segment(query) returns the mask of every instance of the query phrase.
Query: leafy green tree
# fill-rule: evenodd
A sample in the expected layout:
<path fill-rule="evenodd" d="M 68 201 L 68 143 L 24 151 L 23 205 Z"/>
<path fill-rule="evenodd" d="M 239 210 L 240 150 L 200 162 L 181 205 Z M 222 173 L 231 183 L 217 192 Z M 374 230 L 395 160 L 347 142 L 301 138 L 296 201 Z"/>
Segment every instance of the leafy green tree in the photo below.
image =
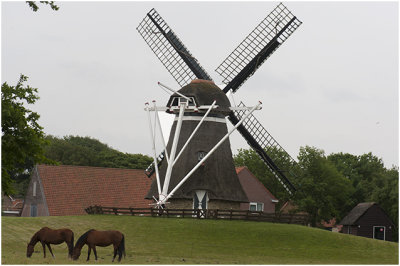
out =
<path fill-rule="evenodd" d="M 51 8 L 52 9 L 56 11 L 60 9 L 59 8 L 55 3 L 54 1 L 40 1 L 40 3 L 45 4 L 50 6 Z M 26 1 L 26 2 L 33 11 L 36 12 L 38 11 L 39 7 L 37 4 L 37 1 Z"/>
<path fill-rule="evenodd" d="M 344 177 L 326 157 L 323 150 L 307 146 L 301 147 L 298 157 L 303 173 L 299 180 L 299 191 L 295 196 L 294 202 L 299 209 L 307 212 L 310 216 L 311 225 L 315 226 L 322 220 L 328 221 L 332 218 L 341 218 L 342 209 L 352 204 L 348 200 L 353 191 L 351 184 L 348 179 Z"/>
<path fill-rule="evenodd" d="M 26 108 L 26 105 L 33 105 L 39 98 L 37 88 L 33 88 L 28 85 L 24 85 L 28 78 L 22 74 L 16 86 L 10 86 L 5 81 L 2 85 L 1 98 L 2 96 L 2 189 L 2 193 L 9 195 L 15 192 L 13 185 L 15 179 L 27 174 L 34 164 L 46 161 L 43 153 L 43 149 L 46 143 L 44 137 L 43 128 L 38 124 L 39 114 Z"/>
<path fill-rule="evenodd" d="M 140 154 L 134 154 L 124 153 L 111 148 L 107 145 L 100 142 L 99 140 L 88 137 L 70 136 L 66 136 L 63 138 L 58 138 L 50 135 L 46 137 L 50 143 L 45 150 L 45 155 L 49 158 L 61 164 L 68 165 L 94 166 L 101 167 L 123 168 L 134 169 L 145 169 L 152 161 L 151 157 Z"/>
<path fill-rule="evenodd" d="M 350 202 L 354 202 L 353 206 L 349 206 L 344 212 L 345 213 L 349 212 L 353 207 L 362 202 L 377 202 L 385 211 L 396 225 L 398 225 L 398 180 L 399 176 L 397 167 L 392 167 L 390 170 L 385 168 L 382 160 L 370 153 L 357 156 L 349 154 L 338 153 L 327 156 L 328 158 L 336 167 L 352 184 L 354 188 L 354 192 L 350 197 Z"/>

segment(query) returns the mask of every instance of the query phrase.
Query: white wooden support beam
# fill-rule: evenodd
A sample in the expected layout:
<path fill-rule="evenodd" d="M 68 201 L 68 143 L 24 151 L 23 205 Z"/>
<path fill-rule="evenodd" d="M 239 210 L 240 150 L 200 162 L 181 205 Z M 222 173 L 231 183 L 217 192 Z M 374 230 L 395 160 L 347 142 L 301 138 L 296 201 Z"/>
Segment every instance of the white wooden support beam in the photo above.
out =
<path fill-rule="evenodd" d="M 176 190 L 180 188 L 187 179 L 207 160 L 220 145 L 238 128 L 250 114 L 252 114 L 262 103 L 260 102 L 255 106 L 244 116 L 242 118 L 219 142 L 211 149 L 203 159 L 199 161 L 197 165 L 182 179 L 177 185 L 165 198 L 161 199 L 160 198 L 159 204 L 165 204 L 165 203 L 168 199 L 172 197 Z"/>
<path fill-rule="evenodd" d="M 159 200 L 164 202 L 165 203 L 166 200 L 164 200 L 166 195 L 168 194 L 168 189 L 172 171 L 174 161 L 180 133 L 181 130 L 182 120 L 185 108 L 188 103 L 182 103 L 181 102 L 179 115 L 176 127 L 173 141 L 170 154 L 170 160 L 167 168 L 166 175 L 164 181 L 163 188 L 160 195 L 159 196 Z"/>
<path fill-rule="evenodd" d="M 179 95 L 187 100 L 189 101 L 187 102 L 191 102 L 192 100 L 186 96 L 176 90 L 174 90 L 165 85 L 160 82 L 158 82 L 158 85 L 170 91 Z"/>
<path fill-rule="evenodd" d="M 155 146 L 155 142 L 152 125 L 151 120 L 150 112 L 149 103 L 145 103 L 145 108 L 147 111 L 148 116 L 150 133 L 152 145 L 153 155 L 154 165 L 156 174 L 157 186 L 159 194 L 161 193 L 161 188 L 159 175 L 158 168 L 157 158 Z"/>
<path fill-rule="evenodd" d="M 214 100 L 214 101 L 207 111 L 203 117 L 197 125 L 195 129 L 194 129 L 192 133 L 182 148 L 179 153 L 175 160 L 174 159 L 173 166 L 176 163 L 186 147 L 193 137 L 197 131 L 200 127 L 203 122 L 210 112 L 214 107 L 216 103 L 216 100 Z"/>
<path fill-rule="evenodd" d="M 160 133 L 163 146 L 164 154 L 165 152 L 165 157 L 168 163 L 169 163 L 169 158 L 168 153 L 166 147 L 164 136 L 163 134 L 161 125 L 156 104 L 156 101 L 153 101 L 153 107 L 155 111 L 155 116 L 158 123 Z"/>

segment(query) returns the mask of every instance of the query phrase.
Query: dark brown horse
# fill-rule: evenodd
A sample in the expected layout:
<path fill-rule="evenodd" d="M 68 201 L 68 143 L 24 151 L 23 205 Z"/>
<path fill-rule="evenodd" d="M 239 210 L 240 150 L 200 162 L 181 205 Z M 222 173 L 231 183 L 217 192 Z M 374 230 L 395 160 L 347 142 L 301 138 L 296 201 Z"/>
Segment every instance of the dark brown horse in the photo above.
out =
<path fill-rule="evenodd" d="M 81 250 L 85 244 L 88 245 L 88 251 L 87 262 L 90 257 L 91 249 L 93 249 L 94 254 L 97 261 L 97 257 L 96 246 L 106 247 L 112 244 L 114 248 L 114 255 L 112 260 L 113 262 L 118 252 L 119 258 L 118 256 L 118 261 L 121 261 L 122 254 L 126 257 L 125 250 L 125 241 L 124 236 L 121 232 L 117 231 L 99 231 L 92 229 L 82 235 L 77 241 L 74 247 L 73 252 L 72 259 L 77 260 L 81 254 Z"/>
<path fill-rule="evenodd" d="M 72 256 L 74 237 L 74 233 L 69 229 L 60 229 L 54 230 L 47 227 L 43 227 L 37 232 L 33 236 L 27 246 L 27 258 L 31 257 L 34 251 L 34 247 L 37 242 L 41 242 L 43 248 L 44 258 L 46 258 L 46 251 L 45 246 L 46 244 L 51 254 L 54 259 L 54 255 L 50 246 L 50 244 L 55 244 L 57 245 L 66 242 L 69 251 L 68 254 L 69 257 L 73 257 Z"/>

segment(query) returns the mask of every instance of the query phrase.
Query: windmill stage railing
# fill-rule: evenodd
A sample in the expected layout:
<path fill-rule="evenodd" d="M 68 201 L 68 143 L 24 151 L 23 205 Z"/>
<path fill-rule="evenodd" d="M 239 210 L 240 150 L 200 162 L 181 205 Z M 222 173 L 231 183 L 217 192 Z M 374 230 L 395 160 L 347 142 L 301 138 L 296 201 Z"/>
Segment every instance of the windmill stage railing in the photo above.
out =
<path fill-rule="evenodd" d="M 221 209 L 208 209 L 204 210 L 200 209 L 173 209 L 143 208 L 131 208 L 109 207 L 95 205 L 87 208 L 84 210 L 89 214 L 124 215 L 153 217 L 174 218 L 189 218 L 212 219 L 237 220 L 260 221 L 266 222 L 281 223 L 307 225 L 308 223 L 309 215 L 301 214 L 295 214 L 283 213 L 279 214 L 275 213 L 267 213 L 260 211 Z"/>

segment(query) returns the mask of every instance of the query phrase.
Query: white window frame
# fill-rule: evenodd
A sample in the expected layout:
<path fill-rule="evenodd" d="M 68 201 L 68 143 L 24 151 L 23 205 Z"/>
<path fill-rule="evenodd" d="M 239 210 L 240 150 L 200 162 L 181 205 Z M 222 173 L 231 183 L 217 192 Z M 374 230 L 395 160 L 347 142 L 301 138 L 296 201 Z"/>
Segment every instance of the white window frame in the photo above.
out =
<path fill-rule="evenodd" d="M 207 191 L 205 190 L 199 190 L 195 191 L 197 197 L 197 192 L 203 192 L 205 193 L 206 201 L 206 208 L 204 209 L 208 209 L 208 204 L 209 200 Z M 197 209 L 195 205 L 194 204 L 194 198 L 192 203 L 193 209 Z"/>
<path fill-rule="evenodd" d="M 177 98 L 178 98 L 178 106 L 182 105 L 181 104 L 181 103 L 185 103 L 186 105 L 186 102 L 188 106 L 196 106 L 196 101 L 195 103 L 194 97 L 187 97 L 191 100 L 190 101 L 189 103 L 188 100 L 186 98 L 182 97 L 174 97 L 174 99 Z M 174 100 L 173 99 L 172 104 L 173 104 Z"/>
<path fill-rule="evenodd" d="M 33 195 L 32 193 L 33 197 L 36 197 L 37 193 L 37 183 L 35 180 L 33 183 Z"/>
<path fill-rule="evenodd" d="M 198 155 L 198 162 L 200 162 L 207 154 L 208 153 L 204 151 L 200 151 L 196 154 Z"/>
<path fill-rule="evenodd" d="M 251 210 L 251 207 L 252 205 L 256 207 L 256 211 L 262 211 L 263 213 L 264 209 L 264 203 L 260 202 L 250 202 L 249 205 L 249 210 Z M 261 210 L 257 210 L 258 204 L 261 204 L 261 208 L 262 206 Z"/>
<path fill-rule="evenodd" d="M 373 226 L 373 239 L 377 239 L 375 237 L 375 228 L 378 227 L 383 227 L 384 229 L 384 233 L 383 231 L 384 235 L 384 239 L 382 240 L 386 241 L 386 227 L 384 226 Z"/>

